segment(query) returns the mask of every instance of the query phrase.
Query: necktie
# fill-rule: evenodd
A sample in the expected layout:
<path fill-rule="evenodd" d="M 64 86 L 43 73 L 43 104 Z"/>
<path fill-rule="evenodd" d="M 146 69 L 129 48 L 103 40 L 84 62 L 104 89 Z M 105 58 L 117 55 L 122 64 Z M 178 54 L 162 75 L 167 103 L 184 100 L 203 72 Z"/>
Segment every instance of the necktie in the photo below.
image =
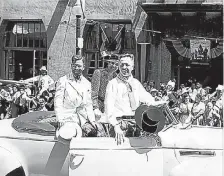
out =
<path fill-rule="evenodd" d="M 129 100 L 130 102 L 131 109 L 134 111 L 136 110 L 138 106 L 137 107 L 137 103 L 134 96 L 134 92 L 132 87 L 130 83 L 128 82 L 127 78 L 125 78 L 120 74 L 119 73 L 118 77 L 127 87 Z"/>
<path fill-rule="evenodd" d="M 132 109 L 132 110 L 136 110 L 137 108 L 137 103 L 134 96 L 134 92 L 132 86 L 131 87 L 130 83 L 126 82 L 126 84 L 128 88 L 128 96 L 130 101 L 130 105 Z"/>

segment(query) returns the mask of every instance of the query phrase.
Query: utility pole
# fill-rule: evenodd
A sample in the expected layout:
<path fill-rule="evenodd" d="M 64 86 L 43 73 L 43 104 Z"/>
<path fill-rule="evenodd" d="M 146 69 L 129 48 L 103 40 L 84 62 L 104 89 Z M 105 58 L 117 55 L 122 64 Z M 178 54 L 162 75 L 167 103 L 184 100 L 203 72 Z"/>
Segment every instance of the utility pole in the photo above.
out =
<path fill-rule="evenodd" d="M 76 15 L 76 55 L 82 55 L 82 49 L 81 48 L 83 47 L 80 47 L 80 42 L 82 41 L 81 36 L 81 30 L 80 32 L 81 28 L 80 30 L 81 26 L 81 15 Z"/>

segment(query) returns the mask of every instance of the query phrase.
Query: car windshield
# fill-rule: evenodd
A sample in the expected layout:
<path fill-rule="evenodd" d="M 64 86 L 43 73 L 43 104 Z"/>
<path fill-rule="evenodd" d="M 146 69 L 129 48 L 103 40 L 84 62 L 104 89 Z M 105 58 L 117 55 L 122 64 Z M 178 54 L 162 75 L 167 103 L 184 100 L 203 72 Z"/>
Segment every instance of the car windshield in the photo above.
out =
<path fill-rule="evenodd" d="M 167 106 L 169 105 L 165 105 L 162 109 L 162 110 L 164 114 L 166 119 L 165 122 L 166 125 L 174 124 L 178 124 L 178 120 L 177 119 L 173 114 L 169 107 Z"/>

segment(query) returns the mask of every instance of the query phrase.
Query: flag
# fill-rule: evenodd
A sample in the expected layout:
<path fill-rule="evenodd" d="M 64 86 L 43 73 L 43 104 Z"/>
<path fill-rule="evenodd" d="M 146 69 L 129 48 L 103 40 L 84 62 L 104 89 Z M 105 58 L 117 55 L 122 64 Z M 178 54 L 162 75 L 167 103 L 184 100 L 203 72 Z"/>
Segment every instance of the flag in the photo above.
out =
<path fill-rule="evenodd" d="M 100 25 L 101 30 L 101 34 L 102 42 L 100 49 L 101 55 L 104 56 L 106 51 L 107 50 L 105 46 L 106 44 L 107 41 L 108 43 L 108 38 L 105 32 Z"/>
<path fill-rule="evenodd" d="M 117 53 L 119 53 L 121 49 L 122 36 L 121 38 L 122 30 L 124 29 L 124 25 L 120 30 L 115 37 L 115 39 L 114 39 L 116 42 L 117 43 L 116 48 Z"/>

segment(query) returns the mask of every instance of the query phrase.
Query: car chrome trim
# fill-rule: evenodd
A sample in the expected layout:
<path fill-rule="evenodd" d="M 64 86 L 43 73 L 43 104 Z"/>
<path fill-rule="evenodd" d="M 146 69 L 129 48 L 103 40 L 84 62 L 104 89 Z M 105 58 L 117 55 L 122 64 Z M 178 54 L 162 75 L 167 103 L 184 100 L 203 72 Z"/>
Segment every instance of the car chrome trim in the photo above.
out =
<path fill-rule="evenodd" d="M 198 148 L 191 148 L 175 147 L 158 147 L 160 146 L 156 147 L 139 147 L 141 146 L 137 147 L 123 148 L 83 148 L 85 147 L 81 148 L 70 148 L 70 150 L 128 150 L 143 149 L 173 149 L 173 150 L 177 149 L 192 150 L 196 150 L 201 151 L 208 150 L 223 151 L 223 149 L 212 149 L 200 148 L 202 149 Z"/>
<path fill-rule="evenodd" d="M 49 139 L 40 139 L 36 138 L 22 137 L 14 137 L 4 136 L 0 136 L 0 140 L 2 138 L 11 139 L 15 139 L 19 140 L 17 139 L 22 140 L 27 140 L 38 141 L 53 142 L 58 142 L 58 140 L 53 139 L 55 140 Z"/>
<path fill-rule="evenodd" d="M 215 156 L 216 155 L 215 151 L 206 151 L 202 150 L 204 151 L 179 151 L 181 157 L 182 156 Z"/>

